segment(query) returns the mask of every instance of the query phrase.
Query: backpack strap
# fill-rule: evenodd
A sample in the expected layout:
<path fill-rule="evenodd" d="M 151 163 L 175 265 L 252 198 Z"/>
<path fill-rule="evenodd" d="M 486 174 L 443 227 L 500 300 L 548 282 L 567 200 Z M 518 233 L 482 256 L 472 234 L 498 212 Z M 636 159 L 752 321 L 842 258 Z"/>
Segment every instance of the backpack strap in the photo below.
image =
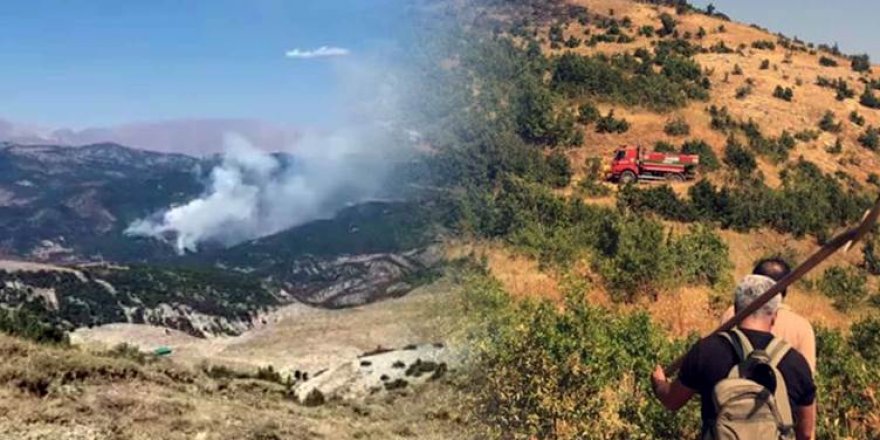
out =
<path fill-rule="evenodd" d="M 738 327 L 731 328 L 731 333 L 738 339 L 741 349 L 742 356 L 740 358 L 741 361 L 747 358 L 754 350 L 753 346 L 747 337 Z"/>
<path fill-rule="evenodd" d="M 765 349 L 769 357 L 769 364 L 773 370 L 777 380 L 777 386 L 774 395 L 775 400 L 783 422 L 787 427 L 794 427 L 793 413 L 790 402 L 785 380 L 778 368 L 779 363 L 792 348 L 786 341 L 779 337 L 774 337 Z"/>
<path fill-rule="evenodd" d="M 775 369 L 780 362 L 792 347 L 783 339 L 778 337 L 774 337 L 765 349 L 770 360 L 770 363 Z"/>

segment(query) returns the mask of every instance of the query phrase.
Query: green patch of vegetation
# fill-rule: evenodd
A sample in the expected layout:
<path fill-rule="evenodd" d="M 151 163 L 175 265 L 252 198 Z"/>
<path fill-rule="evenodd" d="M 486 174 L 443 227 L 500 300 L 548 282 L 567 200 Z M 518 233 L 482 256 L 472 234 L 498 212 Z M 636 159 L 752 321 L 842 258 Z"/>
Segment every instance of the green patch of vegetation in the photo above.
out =
<path fill-rule="evenodd" d="M 670 136 L 685 136 L 690 134 L 690 126 L 684 118 L 680 116 L 678 116 L 667 121 L 667 122 L 664 128 L 665 133 Z"/>
<path fill-rule="evenodd" d="M 818 286 L 821 292 L 833 300 L 834 307 L 840 310 L 845 311 L 851 310 L 860 306 L 868 297 L 867 284 L 867 278 L 864 273 L 853 267 L 845 268 L 838 266 L 834 266 L 825 270 L 818 282 Z"/>
<path fill-rule="evenodd" d="M 721 164 L 717 156 L 711 146 L 703 140 L 697 139 L 693 140 L 689 140 L 682 144 L 680 151 L 685 154 L 699 155 L 700 165 L 701 169 L 708 171 L 715 171 L 719 169 Z"/>
<path fill-rule="evenodd" d="M 608 111 L 607 115 L 600 118 L 596 123 L 596 133 L 615 133 L 619 134 L 628 131 L 630 127 L 630 123 L 626 119 L 622 118 L 618 119 L 614 117 L 614 109 Z"/>
<path fill-rule="evenodd" d="M 855 55 L 851 57 L 851 66 L 852 70 L 860 73 L 865 72 L 870 72 L 871 68 L 871 64 L 869 56 L 866 54 L 859 55 Z"/>
<path fill-rule="evenodd" d="M 643 106 L 656 111 L 666 111 L 684 106 L 689 99 L 706 99 L 708 94 L 700 66 L 689 57 L 692 49 L 685 47 L 657 45 L 653 59 L 638 59 L 629 54 L 621 55 L 610 58 L 604 55 L 587 56 L 567 52 L 554 61 L 551 75 L 553 88 L 572 97 L 590 97 L 633 106 Z M 660 74 L 656 73 L 651 67 L 651 63 L 660 66 Z"/>
<path fill-rule="evenodd" d="M 744 148 L 736 139 L 732 135 L 728 140 L 724 150 L 723 163 L 732 169 L 742 178 L 750 176 L 757 167 L 757 162 L 753 153 Z"/>
<path fill-rule="evenodd" d="M 864 117 L 854 110 L 850 113 L 849 118 L 852 123 L 858 126 L 864 126 L 866 122 Z"/>
<path fill-rule="evenodd" d="M 880 129 L 873 126 L 868 126 L 864 132 L 858 136 L 858 142 L 864 147 L 868 149 L 873 151 L 877 151 L 880 146 Z"/>
<path fill-rule="evenodd" d="M 834 67 L 838 66 L 838 62 L 832 58 L 822 55 L 824 56 L 820 56 L 819 60 L 819 64 L 826 67 Z"/>
<path fill-rule="evenodd" d="M 794 95 L 793 90 L 789 87 L 776 86 L 773 95 L 775 98 L 790 102 L 792 101 Z"/>
<path fill-rule="evenodd" d="M 842 129 L 842 124 L 836 120 L 835 114 L 829 110 L 824 113 L 817 126 L 823 131 L 831 133 L 839 133 Z"/>

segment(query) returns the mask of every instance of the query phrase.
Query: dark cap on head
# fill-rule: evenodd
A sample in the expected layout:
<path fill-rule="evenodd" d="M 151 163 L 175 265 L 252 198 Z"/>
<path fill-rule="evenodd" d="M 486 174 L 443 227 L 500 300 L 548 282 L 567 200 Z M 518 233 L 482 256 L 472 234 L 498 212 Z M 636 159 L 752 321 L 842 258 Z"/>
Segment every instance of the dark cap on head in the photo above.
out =
<path fill-rule="evenodd" d="M 777 257 L 771 257 L 759 261 L 751 272 L 756 275 L 762 275 L 770 278 L 778 282 L 791 272 L 791 268 L 787 262 L 781 258 Z M 784 290 L 780 293 L 784 297 L 788 291 Z"/>

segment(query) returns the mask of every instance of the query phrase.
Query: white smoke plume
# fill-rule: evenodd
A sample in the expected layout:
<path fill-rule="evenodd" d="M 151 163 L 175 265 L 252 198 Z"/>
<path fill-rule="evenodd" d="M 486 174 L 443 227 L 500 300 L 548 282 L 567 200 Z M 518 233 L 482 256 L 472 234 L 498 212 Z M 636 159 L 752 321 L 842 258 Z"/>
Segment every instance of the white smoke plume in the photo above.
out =
<path fill-rule="evenodd" d="M 204 195 L 185 204 L 171 207 L 150 217 L 134 222 L 125 232 L 130 235 L 153 237 L 173 243 L 178 253 L 195 252 L 205 243 L 230 245 L 267 235 L 320 218 L 328 218 L 348 204 L 389 196 L 385 183 L 390 171 L 416 153 L 417 136 L 405 127 L 401 101 L 413 94 L 406 85 L 405 63 L 401 63 L 395 48 L 384 48 L 376 53 L 349 57 L 335 65 L 343 100 L 340 105 L 344 115 L 331 133 L 303 133 L 285 154 L 272 154 L 255 148 L 242 136 L 230 135 L 225 138 L 225 153 L 220 164 L 210 172 Z"/>
<path fill-rule="evenodd" d="M 316 219 L 329 216 L 345 205 L 377 197 L 383 180 L 391 164 L 386 156 L 392 149 L 378 146 L 391 142 L 386 129 L 356 130 L 329 135 L 305 136 L 291 155 L 271 154 L 253 147 L 242 137 L 231 135 L 226 140 L 226 152 L 221 163 L 211 171 L 205 195 L 182 205 L 173 207 L 152 217 L 134 222 L 125 232 L 130 235 L 147 236 L 172 241 L 178 253 L 195 252 L 201 243 L 211 242 L 228 245 L 270 234 Z"/>

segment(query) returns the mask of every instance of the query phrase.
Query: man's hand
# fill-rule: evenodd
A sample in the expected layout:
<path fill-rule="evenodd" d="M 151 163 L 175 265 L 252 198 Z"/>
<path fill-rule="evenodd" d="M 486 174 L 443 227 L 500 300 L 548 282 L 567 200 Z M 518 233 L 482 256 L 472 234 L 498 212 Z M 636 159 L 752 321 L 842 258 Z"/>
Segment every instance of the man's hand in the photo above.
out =
<path fill-rule="evenodd" d="M 680 380 L 670 383 L 663 368 L 659 365 L 655 367 L 651 377 L 652 388 L 656 396 L 666 408 L 672 411 L 676 411 L 680 408 L 694 395 L 693 391 L 681 384 Z"/>
<path fill-rule="evenodd" d="M 652 384 L 654 390 L 657 391 L 659 387 L 668 382 L 664 369 L 660 365 L 656 365 L 654 370 L 651 376 Z"/>

